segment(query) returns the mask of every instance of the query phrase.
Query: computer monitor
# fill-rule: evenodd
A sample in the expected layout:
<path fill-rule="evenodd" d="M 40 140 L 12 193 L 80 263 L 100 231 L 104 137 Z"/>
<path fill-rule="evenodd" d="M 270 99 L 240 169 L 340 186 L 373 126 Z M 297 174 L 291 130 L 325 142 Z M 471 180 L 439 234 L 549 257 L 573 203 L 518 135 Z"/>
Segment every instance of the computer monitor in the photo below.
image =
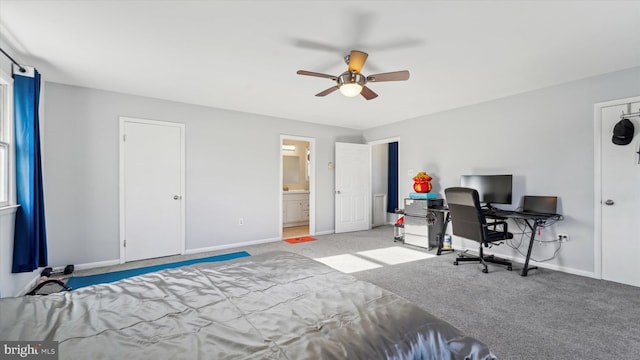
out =
<path fill-rule="evenodd" d="M 460 185 L 463 187 L 472 188 L 478 191 L 480 202 L 486 204 L 487 207 L 491 208 L 491 204 L 512 204 L 512 175 L 461 175 Z"/>
<path fill-rule="evenodd" d="M 524 196 L 523 201 L 522 212 L 532 212 L 550 214 L 556 214 L 557 210 L 557 196 Z"/>

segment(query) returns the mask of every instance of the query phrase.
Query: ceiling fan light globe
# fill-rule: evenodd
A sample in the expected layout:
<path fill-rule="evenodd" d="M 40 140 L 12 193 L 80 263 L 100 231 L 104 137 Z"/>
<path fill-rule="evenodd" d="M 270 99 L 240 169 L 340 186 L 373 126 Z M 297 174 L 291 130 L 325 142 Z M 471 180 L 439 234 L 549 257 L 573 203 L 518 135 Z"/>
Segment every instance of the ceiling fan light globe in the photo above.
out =
<path fill-rule="evenodd" d="M 361 93 L 363 86 L 357 83 L 346 83 L 341 85 L 339 89 L 342 94 L 347 97 L 353 97 L 357 96 Z"/>

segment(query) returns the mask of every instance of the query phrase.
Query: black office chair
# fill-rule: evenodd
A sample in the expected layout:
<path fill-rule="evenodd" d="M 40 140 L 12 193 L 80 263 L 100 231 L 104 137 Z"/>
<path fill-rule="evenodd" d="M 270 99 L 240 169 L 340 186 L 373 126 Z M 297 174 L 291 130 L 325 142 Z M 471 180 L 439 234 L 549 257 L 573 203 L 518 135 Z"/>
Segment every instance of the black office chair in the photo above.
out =
<path fill-rule="evenodd" d="M 479 261 L 484 267 L 482 271 L 488 273 L 487 263 L 494 263 L 507 266 L 507 270 L 512 271 L 512 263 L 507 260 L 497 258 L 492 255 L 483 255 L 483 247 L 487 247 L 492 243 L 513 238 L 513 234 L 508 231 L 507 222 L 498 220 L 488 223 L 481 207 L 478 193 L 475 189 L 460 187 L 445 188 L 445 195 L 451 218 L 453 234 L 468 239 L 476 241 L 480 243 L 479 252 L 479 256 L 470 256 L 462 254 L 452 263 L 457 266 L 460 261 Z"/>

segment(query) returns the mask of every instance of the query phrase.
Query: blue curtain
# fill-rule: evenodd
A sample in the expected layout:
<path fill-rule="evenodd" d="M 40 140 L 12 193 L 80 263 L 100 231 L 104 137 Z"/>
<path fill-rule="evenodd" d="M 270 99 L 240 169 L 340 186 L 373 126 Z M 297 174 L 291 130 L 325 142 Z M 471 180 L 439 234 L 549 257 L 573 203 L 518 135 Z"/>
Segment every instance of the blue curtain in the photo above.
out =
<path fill-rule="evenodd" d="M 387 195 L 388 199 L 387 206 L 387 212 L 394 213 L 398 205 L 398 146 L 398 142 L 388 143 L 388 184 Z"/>
<path fill-rule="evenodd" d="M 14 71 L 14 104 L 16 163 L 16 179 L 17 201 L 20 206 L 16 213 L 12 273 L 30 272 L 41 266 L 47 266 L 47 253 L 42 179 L 40 142 L 39 119 L 40 74 L 33 68 L 26 74 Z"/>

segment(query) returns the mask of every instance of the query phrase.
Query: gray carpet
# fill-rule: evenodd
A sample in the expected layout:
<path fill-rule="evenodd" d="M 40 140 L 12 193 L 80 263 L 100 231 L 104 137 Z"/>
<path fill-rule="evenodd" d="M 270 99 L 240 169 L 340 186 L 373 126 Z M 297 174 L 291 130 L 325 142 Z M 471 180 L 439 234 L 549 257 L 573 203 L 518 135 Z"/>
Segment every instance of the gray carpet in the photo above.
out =
<path fill-rule="evenodd" d="M 438 257 L 353 273 L 355 277 L 375 284 L 401 295 L 435 315 L 447 321 L 465 333 L 484 341 L 500 359 L 518 360 L 533 359 L 640 359 L 640 288 L 543 269 L 530 271 L 527 278 L 518 275 L 521 264 L 514 264 L 514 271 L 508 272 L 505 267 L 489 264 L 489 274 L 482 273 L 478 263 L 462 263 L 458 266 L 451 265 L 456 254 L 448 253 Z M 393 241 L 393 227 L 383 226 L 370 231 L 318 236 L 316 241 L 296 244 L 278 242 L 210 253 L 188 256 L 198 257 L 241 250 L 245 250 L 253 255 L 275 250 L 285 250 L 315 258 L 394 246 L 405 246 Z M 186 257 L 170 257 L 159 261 L 175 261 Z M 137 266 L 131 262 L 127 267 Z M 425 251 L 411 246 L 405 247 Z"/>

